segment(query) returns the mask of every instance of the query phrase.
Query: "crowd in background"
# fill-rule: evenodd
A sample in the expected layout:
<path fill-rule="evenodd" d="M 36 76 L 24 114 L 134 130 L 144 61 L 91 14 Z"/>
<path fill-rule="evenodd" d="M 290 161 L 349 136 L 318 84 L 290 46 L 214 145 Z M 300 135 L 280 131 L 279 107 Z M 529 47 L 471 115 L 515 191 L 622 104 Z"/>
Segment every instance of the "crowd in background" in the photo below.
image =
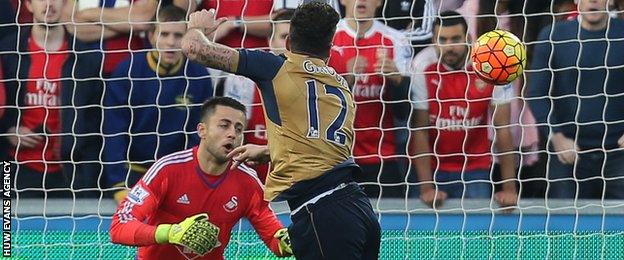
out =
<path fill-rule="evenodd" d="M 356 178 L 370 198 L 420 198 L 427 204 L 447 198 L 534 197 L 624 199 L 624 135 L 622 103 L 624 68 L 624 28 L 620 25 L 624 16 L 624 0 L 524 0 L 342 0 L 329 1 L 341 14 L 328 63 L 350 83 L 357 106 L 353 154 L 362 171 Z M 194 10 L 216 8 L 217 16 L 229 18 L 211 37 L 230 47 L 264 49 L 278 55 L 286 51 L 289 18 L 299 1 L 275 0 L 168 0 L 13 0 L 0 2 L 0 148 L 0 158 L 16 162 L 13 184 L 20 197 L 111 197 L 119 200 L 159 157 L 199 144 L 195 132 L 200 104 L 213 96 L 230 96 L 248 105 L 246 143 L 266 144 L 264 116 L 255 83 L 246 78 L 204 68 L 186 60 L 178 48 L 186 29 L 185 18 Z M 443 136 L 436 117 L 439 90 L 424 81 L 450 82 L 445 75 L 457 71 L 466 76 L 472 70 L 464 52 L 474 38 L 497 27 L 514 32 L 527 46 L 529 72 L 508 86 L 486 86 L 484 109 L 476 130 L 466 127 L 453 135 Z M 457 145 L 463 154 L 445 153 L 437 147 Z M 581 26 L 581 20 L 607 25 L 591 30 Z M 255 167 L 262 181 L 271 165 Z M 461 38 L 443 38 L 455 25 Z M 465 110 L 458 115 L 464 125 L 468 115 Z"/>

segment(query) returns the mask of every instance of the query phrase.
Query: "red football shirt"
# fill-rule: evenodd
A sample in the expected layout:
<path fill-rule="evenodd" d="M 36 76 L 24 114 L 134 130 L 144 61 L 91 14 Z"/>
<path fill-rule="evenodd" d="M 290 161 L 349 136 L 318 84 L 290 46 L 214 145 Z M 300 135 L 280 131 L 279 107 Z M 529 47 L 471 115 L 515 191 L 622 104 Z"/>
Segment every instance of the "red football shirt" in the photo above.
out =
<path fill-rule="evenodd" d="M 140 36 L 140 32 L 131 32 L 133 33 L 124 34 L 108 39 L 103 40 L 102 44 L 104 52 L 104 56 L 103 69 L 104 75 L 110 75 L 114 71 L 118 64 L 130 56 L 131 52 L 134 50 L 142 50 L 145 46 L 145 42 Z M 130 2 L 139 1 L 137 0 L 124 0 Z M 105 1 L 101 1 L 101 5 L 103 5 Z M 113 2 L 122 1 L 120 0 L 115 0 Z"/>
<path fill-rule="evenodd" d="M 42 133 L 47 133 L 43 141 L 33 148 L 27 148 L 19 147 L 12 153 L 18 162 L 25 162 L 25 166 L 34 170 L 42 172 L 55 172 L 60 171 L 61 167 L 59 163 L 60 141 L 58 136 L 52 136 L 60 132 L 60 112 L 58 108 L 60 104 L 60 94 L 61 88 L 60 81 L 63 65 L 68 57 L 67 49 L 68 43 L 64 41 L 62 47 L 57 51 L 51 52 L 47 52 L 40 46 L 35 41 L 31 36 L 28 40 L 28 51 L 30 54 L 30 67 L 28 71 L 28 78 L 23 102 L 25 106 L 21 115 L 20 125 L 28 128 L 32 131 Z"/>
<path fill-rule="evenodd" d="M 133 35 L 127 34 L 122 35 L 112 38 L 104 40 L 102 44 L 103 46 L 104 54 L 103 71 L 104 75 L 111 75 L 119 63 L 126 59 L 126 58 L 130 56 L 131 51 L 135 50 L 139 50 L 143 49 L 144 45 L 144 40 L 139 37 L 137 32 L 134 32 Z"/>
<path fill-rule="evenodd" d="M 373 26 L 366 32 L 363 38 L 357 38 L 356 32 L 348 26 L 343 19 L 338 24 L 336 33 L 333 40 L 333 45 L 329 63 L 338 73 L 343 74 L 352 70 L 346 68 L 348 61 L 358 55 L 365 58 L 367 62 L 365 75 L 357 77 L 352 91 L 357 108 L 354 124 L 355 137 L 353 153 L 357 162 L 363 164 L 375 164 L 380 163 L 381 159 L 396 154 L 395 133 L 390 130 L 394 125 L 391 108 L 381 100 L 387 100 L 388 92 L 383 90 L 385 82 L 383 77 L 374 70 L 381 52 L 386 52 L 388 57 L 393 59 L 401 74 L 408 75 L 407 69 L 410 57 L 409 44 L 399 32 L 379 22 L 374 22 Z"/>
<path fill-rule="evenodd" d="M 112 242 L 139 246 L 138 259 L 223 259 L 223 253 L 229 241 L 232 227 L 244 216 L 248 219 L 266 245 L 275 253 L 279 252 L 277 239 L 272 237 L 282 226 L 263 197 L 263 188 L 254 171 L 244 165 L 232 170 L 228 170 L 218 177 L 208 175 L 200 169 L 197 159 L 197 147 L 168 155 L 158 160 L 132 189 L 125 200 L 121 203 L 113 218 L 110 231 Z M 156 226 L 165 223 L 173 224 L 200 213 L 208 213 L 210 222 L 220 227 L 219 241 L 222 245 L 200 258 L 183 247 L 170 244 L 155 244 L 154 237 Z"/>
<path fill-rule="evenodd" d="M 203 0 L 203 8 L 207 10 L 214 8 L 216 11 L 217 18 L 224 17 L 240 17 L 243 21 L 246 17 L 267 15 L 270 14 L 273 6 L 273 0 Z M 268 47 L 268 42 L 266 37 L 258 37 L 250 35 L 249 33 L 245 34 L 237 30 L 233 30 L 220 41 L 219 43 L 235 48 L 261 48 Z"/>
<path fill-rule="evenodd" d="M 431 126 L 435 126 L 429 131 L 430 145 L 438 160 L 432 160 L 432 169 L 437 169 L 449 172 L 458 172 L 482 169 L 490 169 L 492 161 L 491 142 L 488 137 L 488 129 L 491 125 L 488 121 L 489 110 L 491 105 L 509 103 L 513 97 L 513 91 L 511 85 L 499 86 L 488 84 L 478 78 L 469 65 L 465 70 L 453 70 L 436 62 L 425 69 L 424 73 L 414 75 L 412 87 L 412 97 L 415 109 L 428 110 Z"/>

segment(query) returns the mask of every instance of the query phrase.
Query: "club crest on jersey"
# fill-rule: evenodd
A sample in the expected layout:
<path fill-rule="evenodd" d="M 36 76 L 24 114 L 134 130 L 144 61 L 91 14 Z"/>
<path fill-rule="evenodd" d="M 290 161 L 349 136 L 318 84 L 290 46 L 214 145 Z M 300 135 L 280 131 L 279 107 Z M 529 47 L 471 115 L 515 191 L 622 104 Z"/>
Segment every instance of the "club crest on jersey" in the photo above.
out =
<path fill-rule="evenodd" d="M 223 207 L 225 211 L 230 213 L 235 211 L 237 208 L 238 204 L 237 200 L 238 200 L 236 196 L 232 196 L 229 201 L 225 204 L 224 203 Z"/>
<path fill-rule="evenodd" d="M 478 91 L 483 92 L 487 86 L 487 83 L 484 81 L 478 78 L 477 78 L 475 82 L 475 86 Z"/>
<path fill-rule="evenodd" d="M 146 190 L 140 185 L 136 185 L 128 194 L 128 200 L 133 203 L 136 204 L 141 205 L 150 194 L 147 190 Z"/>

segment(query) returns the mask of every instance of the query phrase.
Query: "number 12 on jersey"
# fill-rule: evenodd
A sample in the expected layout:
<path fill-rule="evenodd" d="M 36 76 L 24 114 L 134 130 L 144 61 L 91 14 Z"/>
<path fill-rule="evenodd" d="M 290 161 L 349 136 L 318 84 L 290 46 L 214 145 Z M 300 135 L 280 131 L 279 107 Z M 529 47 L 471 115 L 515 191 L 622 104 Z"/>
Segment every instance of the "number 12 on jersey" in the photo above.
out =
<path fill-rule="evenodd" d="M 325 139 L 329 141 L 340 145 L 344 145 L 346 141 L 346 134 L 341 130 L 345 121 L 347 112 L 347 102 L 344 93 L 337 87 L 326 85 L 324 85 L 326 95 L 330 95 L 334 96 L 340 100 L 340 111 L 338 115 L 336 115 L 331 123 L 325 130 Z M 317 139 L 321 137 L 317 88 L 317 84 L 315 80 L 308 80 L 306 82 L 308 93 L 308 120 L 309 124 L 307 137 Z"/>

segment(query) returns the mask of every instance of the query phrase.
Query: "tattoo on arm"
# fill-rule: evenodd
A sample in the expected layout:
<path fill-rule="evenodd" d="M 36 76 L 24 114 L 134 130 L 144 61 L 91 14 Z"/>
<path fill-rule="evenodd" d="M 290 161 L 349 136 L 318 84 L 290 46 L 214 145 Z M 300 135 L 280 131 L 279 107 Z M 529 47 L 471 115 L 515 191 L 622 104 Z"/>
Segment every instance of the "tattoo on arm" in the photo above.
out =
<path fill-rule="evenodd" d="M 232 48 L 216 43 L 210 41 L 198 30 L 193 29 L 188 32 L 184 38 L 182 44 L 182 50 L 189 59 L 209 67 L 233 73 L 237 70 L 239 55 L 238 51 Z"/>

